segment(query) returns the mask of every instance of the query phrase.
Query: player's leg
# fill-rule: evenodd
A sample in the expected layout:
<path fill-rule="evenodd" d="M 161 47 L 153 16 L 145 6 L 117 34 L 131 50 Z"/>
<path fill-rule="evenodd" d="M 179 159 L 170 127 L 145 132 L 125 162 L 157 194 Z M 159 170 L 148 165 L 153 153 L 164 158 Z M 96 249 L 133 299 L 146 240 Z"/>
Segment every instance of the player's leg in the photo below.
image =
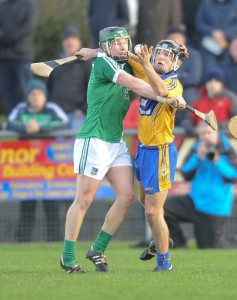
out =
<path fill-rule="evenodd" d="M 144 206 L 142 207 L 145 207 L 145 195 L 146 197 L 145 191 L 143 187 L 141 182 L 138 180 L 137 179 L 138 194 L 139 199 L 140 203 Z"/>
<path fill-rule="evenodd" d="M 164 213 L 163 208 L 168 192 L 168 190 L 173 182 L 177 159 L 177 150 L 174 144 L 173 143 L 167 144 L 156 147 L 148 147 L 144 146 L 140 147 L 137 165 L 140 166 L 140 171 L 138 175 L 146 193 L 145 204 L 145 211 L 148 222 L 151 228 L 157 251 L 158 270 L 162 269 L 169 270 L 171 266 L 169 259 L 169 241 L 168 228 L 164 218 Z M 163 266 L 162 262 L 166 262 Z"/>
<path fill-rule="evenodd" d="M 164 217 L 163 207 L 168 193 L 168 189 L 164 191 L 158 192 L 154 194 L 147 194 L 145 202 L 145 211 L 148 223 L 149 223 L 156 246 L 157 250 L 157 266 L 153 271 L 164 270 L 171 270 L 172 268 L 170 261 L 169 244 L 168 242 L 169 234 L 168 228 L 166 223 Z"/>
<path fill-rule="evenodd" d="M 66 219 L 65 232 L 65 236 L 63 254 L 61 261 L 61 266 L 69 272 L 67 273 L 73 273 L 75 269 L 77 273 L 80 272 L 76 264 L 76 243 L 78 235 L 79 234 L 84 217 L 98 189 L 100 182 L 106 173 L 108 168 L 104 165 L 104 161 L 103 159 L 105 143 L 102 141 L 95 138 L 90 138 L 88 139 L 76 139 L 74 146 L 74 172 L 77 173 L 76 197 L 73 203 L 69 208 Z"/>
<path fill-rule="evenodd" d="M 104 252 L 114 234 L 118 229 L 123 222 L 128 213 L 130 208 L 134 201 L 133 180 L 133 171 L 130 156 L 127 149 L 125 144 L 119 144 L 117 147 L 116 156 L 115 156 L 110 168 L 107 173 L 106 176 L 113 188 L 116 193 L 116 199 L 114 203 L 106 215 L 104 223 L 92 247 L 88 250 L 86 255 L 95 265 L 97 271 L 102 272 L 107 272 L 108 268 Z"/>
<path fill-rule="evenodd" d="M 66 220 L 65 234 L 65 238 L 72 241 L 76 241 L 83 221 L 85 215 L 99 187 L 100 181 L 86 176 L 78 173 L 77 178 L 77 185 L 76 196 L 74 201 L 70 207 L 67 213 Z"/>
<path fill-rule="evenodd" d="M 139 258 L 142 260 L 149 260 L 156 256 L 157 251 L 156 244 L 154 240 L 152 240 L 149 244 L 148 248 L 143 251 L 140 255 Z M 169 236 L 168 238 L 168 242 L 169 248 L 172 248 L 174 244 L 174 242 Z M 139 191 L 144 191 L 144 190 L 140 182 L 138 182 L 138 186 L 140 186 Z M 145 198 L 143 202 L 144 204 L 145 207 Z M 144 199 L 145 197 L 145 192 L 144 194 Z"/>
<path fill-rule="evenodd" d="M 74 201 L 67 212 L 65 230 L 65 234 L 63 254 L 61 262 L 61 266 L 65 269 L 70 273 L 74 272 L 75 266 L 77 266 L 76 261 L 76 243 L 82 224 L 85 215 L 98 189 L 100 182 L 99 180 L 94 179 L 78 173 L 77 178 L 77 185 L 76 196 Z"/>
<path fill-rule="evenodd" d="M 106 176 L 113 188 L 117 195 L 116 199 L 114 203 L 111 207 L 106 215 L 104 223 L 98 235 L 91 248 L 87 252 L 86 256 L 95 264 L 97 271 L 102 272 L 107 272 L 108 268 L 107 261 L 104 253 L 110 241 L 123 222 L 129 211 L 134 201 L 133 182 L 133 171 L 132 167 L 126 166 L 121 167 L 114 167 L 109 170 Z"/>
<path fill-rule="evenodd" d="M 115 233 L 123 222 L 129 211 L 134 201 L 133 178 L 133 171 L 132 167 L 126 166 L 122 166 L 120 167 L 114 167 L 109 170 L 106 176 L 115 191 L 117 196 L 115 201 L 105 217 L 105 221 L 103 225 L 102 229 L 107 231 L 112 235 Z"/>
<path fill-rule="evenodd" d="M 152 258 L 156 255 L 156 248 L 153 240 L 152 242 L 152 233 L 149 225 L 145 216 L 144 217 L 145 235 L 145 236 L 144 240 L 139 243 L 138 244 L 138 245 L 145 244 L 149 244 L 149 245 L 148 249 L 144 250 L 140 256 L 140 259 L 143 260 L 148 260 Z M 138 180 L 137 179 L 138 194 L 138 198 L 142 206 L 145 207 L 145 191 L 140 181 Z"/>

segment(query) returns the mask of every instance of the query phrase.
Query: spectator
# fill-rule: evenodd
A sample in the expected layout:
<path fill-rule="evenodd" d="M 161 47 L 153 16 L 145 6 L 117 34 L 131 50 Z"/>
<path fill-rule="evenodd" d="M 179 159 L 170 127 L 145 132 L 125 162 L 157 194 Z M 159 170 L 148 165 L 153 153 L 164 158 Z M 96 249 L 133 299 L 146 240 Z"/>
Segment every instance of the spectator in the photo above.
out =
<path fill-rule="evenodd" d="M 149 46 L 158 44 L 156 42 L 165 38 L 167 34 L 168 30 L 170 26 L 175 27 L 182 23 L 182 13 L 181 4 L 180 0 L 172 1 L 174 0 L 149 0 L 151 1 L 143 0 L 139 0 L 138 24 L 137 31 L 137 43 L 141 43 L 148 44 Z"/>
<path fill-rule="evenodd" d="M 48 132 L 53 130 L 65 128 L 68 124 L 68 118 L 61 108 L 55 104 L 50 102 L 46 103 L 46 97 L 47 93 L 45 84 L 37 79 L 32 79 L 27 86 L 27 102 L 19 103 L 10 114 L 8 118 L 8 129 L 20 133 L 30 134 L 40 132 Z M 20 213 L 17 237 L 19 242 L 27 242 L 31 240 L 31 233 L 35 218 L 35 213 L 37 201 L 33 200 L 26 201 L 22 201 L 20 207 Z M 58 205 L 55 201 L 43 201 L 43 207 L 45 211 L 48 235 L 48 241 L 60 240 L 59 233 Z"/>
<path fill-rule="evenodd" d="M 58 67 L 53 71 L 49 77 L 47 84 L 49 95 L 48 97 L 49 101 L 56 103 L 66 112 L 70 123 L 70 129 L 79 130 L 84 123 L 86 117 L 87 107 L 87 98 L 86 94 L 90 71 L 90 63 L 77 60 Z M 82 45 L 80 34 L 76 28 L 68 25 L 62 33 L 62 50 L 58 57 L 62 58 L 73 55 L 77 51 L 79 51 Z"/>
<path fill-rule="evenodd" d="M 123 27 L 129 24 L 129 11 L 127 3 L 127 0 L 99 0 L 101 1 L 95 0 L 90 0 L 89 3 L 89 13 L 88 11 L 89 24 L 91 28 L 93 39 L 92 47 L 98 48 L 99 44 L 99 33 L 103 28 L 113 26 Z"/>
<path fill-rule="evenodd" d="M 194 233 L 198 248 L 208 248 L 225 247 L 225 245 L 221 245 L 221 234 L 226 218 L 230 217 L 233 203 L 233 190 L 232 192 L 233 183 L 237 181 L 237 157 L 228 140 L 225 135 L 213 130 L 204 122 L 198 126 L 198 132 L 199 140 L 194 144 L 191 155 L 181 169 L 183 175 L 186 180 L 190 181 L 190 191 L 189 195 L 178 197 L 173 197 L 168 199 L 165 205 L 165 219 L 169 227 L 170 235 L 173 239 L 176 247 L 186 247 L 186 240 L 180 227 L 180 222 L 190 222 L 194 224 Z"/>
<path fill-rule="evenodd" d="M 226 57 L 228 45 L 231 41 L 237 34 L 237 2 L 233 0 L 203 0 L 199 7 L 196 17 L 196 31 L 200 34 L 202 39 L 201 44 L 201 52 L 203 60 L 204 71 L 205 75 L 210 69 L 214 67 L 216 63 L 222 60 Z"/>
<path fill-rule="evenodd" d="M 202 67 L 201 58 L 199 52 L 188 45 L 189 59 L 185 60 L 179 69 L 178 77 L 183 86 L 184 91 L 183 96 L 188 105 L 192 105 L 194 101 L 200 97 L 198 90 L 201 81 L 202 73 Z M 176 41 L 180 44 L 186 45 L 187 41 L 185 31 L 181 26 L 176 28 L 171 28 L 168 32 L 167 39 L 171 40 Z M 176 125 L 180 126 L 184 125 L 181 123 L 187 118 L 188 112 L 187 110 L 178 110 L 176 118 Z"/>
<path fill-rule="evenodd" d="M 229 51 L 227 58 L 222 62 L 218 65 L 222 70 L 224 74 L 225 78 L 225 85 L 228 89 L 237 94 L 237 86 L 236 82 L 237 74 L 237 36 L 235 37 L 234 37 L 230 44 Z"/>
<path fill-rule="evenodd" d="M 236 114 L 237 114 L 237 99 L 236 95 L 232 93 L 225 89 L 224 82 L 224 76 L 223 72 L 219 69 L 216 68 L 209 71 L 207 75 L 207 79 L 205 85 L 204 93 L 202 97 L 194 102 L 193 105 L 194 108 L 204 113 L 208 113 L 211 110 L 213 110 L 216 116 L 218 124 L 221 129 L 225 128 L 227 122 L 229 118 Z M 202 120 L 192 113 L 191 117 L 193 121 L 194 125 L 196 125 Z"/>
<path fill-rule="evenodd" d="M 9 115 L 7 125 L 7 129 L 20 133 L 24 133 L 29 134 L 40 132 L 48 132 L 54 130 L 66 128 L 68 125 L 68 118 L 64 112 L 56 103 L 46 102 L 47 98 L 47 92 L 46 87 L 44 83 L 36 79 L 32 79 L 29 83 L 27 87 L 27 101 L 19 103 L 12 111 Z"/>
<path fill-rule="evenodd" d="M 0 87 L 2 91 L 4 112 L 8 115 L 13 108 L 20 102 L 24 101 L 26 86 L 31 77 L 30 64 L 33 59 L 33 49 L 34 37 L 38 19 L 38 9 L 35 0 L 20 0 L 14 1 L 12 0 L 0 1 Z"/>

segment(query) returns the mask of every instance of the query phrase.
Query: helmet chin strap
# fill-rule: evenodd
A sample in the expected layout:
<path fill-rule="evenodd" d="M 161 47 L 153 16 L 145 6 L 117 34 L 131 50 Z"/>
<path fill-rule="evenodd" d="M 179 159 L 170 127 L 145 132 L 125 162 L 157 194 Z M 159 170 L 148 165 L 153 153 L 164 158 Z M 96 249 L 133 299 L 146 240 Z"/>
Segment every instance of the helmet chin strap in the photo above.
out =
<path fill-rule="evenodd" d="M 128 56 L 127 58 L 123 58 L 114 56 L 111 56 L 116 62 L 122 64 L 127 62 L 128 60 Z"/>
<path fill-rule="evenodd" d="M 178 58 L 179 60 L 178 56 L 176 56 L 175 61 L 174 67 L 174 71 L 177 71 L 180 66 L 179 64 L 178 66 Z"/>
<path fill-rule="evenodd" d="M 122 64 L 128 62 L 129 57 L 128 56 L 123 58 L 119 56 L 113 56 L 111 53 L 110 47 L 109 47 L 108 43 L 105 43 L 107 51 L 108 56 L 109 56 L 113 59 L 118 63 Z"/>

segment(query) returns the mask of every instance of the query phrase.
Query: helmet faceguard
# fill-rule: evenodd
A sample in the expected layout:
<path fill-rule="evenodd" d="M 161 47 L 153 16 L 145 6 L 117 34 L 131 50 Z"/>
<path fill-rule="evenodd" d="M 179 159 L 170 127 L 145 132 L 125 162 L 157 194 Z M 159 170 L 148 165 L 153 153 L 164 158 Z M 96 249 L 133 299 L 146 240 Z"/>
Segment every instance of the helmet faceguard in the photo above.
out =
<path fill-rule="evenodd" d="M 111 50 L 111 48 L 112 42 L 116 42 L 116 40 L 123 39 L 128 39 L 128 51 L 131 51 L 132 47 L 131 39 L 130 36 L 125 28 L 119 27 L 107 27 L 100 31 L 99 36 L 99 42 L 100 48 L 103 43 L 105 45 L 107 50 L 107 54 L 113 58 L 116 61 L 120 63 L 126 63 L 128 60 L 128 55 L 124 56 L 113 56 Z"/>
<path fill-rule="evenodd" d="M 168 56 L 172 55 L 172 62 L 174 62 L 174 69 L 172 70 L 176 71 L 179 67 L 181 65 L 177 63 L 180 59 L 182 62 L 185 58 L 182 48 L 175 42 L 171 40 L 163 40 L 159 42 L 154 49 L 153 52 L 151 59 L 151 63 L 157 73 L 163 75 L 167 73 L 164 68 L 159 68 L 155 65 L 155 61 L 158 49 L 160 51 L 159 55 L 161 55 L 163 51 L 169 52 Z"/>

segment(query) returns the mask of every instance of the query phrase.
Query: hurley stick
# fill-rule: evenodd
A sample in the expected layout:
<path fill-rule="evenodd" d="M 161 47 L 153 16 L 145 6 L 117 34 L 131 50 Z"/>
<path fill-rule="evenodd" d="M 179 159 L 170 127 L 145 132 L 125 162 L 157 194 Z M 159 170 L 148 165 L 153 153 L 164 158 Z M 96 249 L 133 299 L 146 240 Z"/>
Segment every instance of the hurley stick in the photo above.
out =
<path fill-rule="evenodd" d="M 195 114 L 207 123 L 213 130 L 217 130 L 218 129 L 218 125 L 214 111 L 212 110 L 208 113 L 206 114 L 199 111 L 188 105 L 186 105 L 186 109 Z"/>
<path fill-rule="evenodd" d="M 75 60 L 81 57 L 79 56 L 70 56 L 68 57 L 60 59 L 43 62 L 33 63 L 31 65 L 31 70 L 33 74 L 44 77 L 48 77 L 55 68 L 61 65 Z"/>
<path fill-rule="evenodd" d="M 214 111 L 212 110 L 208 113 L 206 114 L 199 111 L 188 105 L 186 105 L 186 109 L 195 114 L 200 118 L 206 122 L 213 130 L 217 130 L 218 129 L 218 125 Z M 157 101 L 161 102 L 162 103 L 169 104 L 169 105 L 173 104 L 172 98 L 166 98 L 161 96 L 157 96 Z"/>

